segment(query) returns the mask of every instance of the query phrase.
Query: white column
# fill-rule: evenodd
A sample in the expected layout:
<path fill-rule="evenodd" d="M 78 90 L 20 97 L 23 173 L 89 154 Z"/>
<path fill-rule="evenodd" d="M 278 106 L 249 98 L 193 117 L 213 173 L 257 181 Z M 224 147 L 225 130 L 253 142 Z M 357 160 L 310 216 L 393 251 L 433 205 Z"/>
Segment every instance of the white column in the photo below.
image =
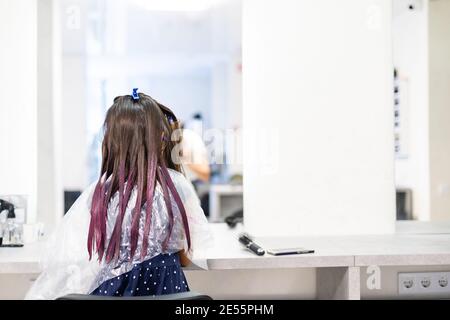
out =
<path fill-rule="evenodd" d="M 245 0 L 243 6 L 243 101 L 244 155 L 244 209 L 246 230 L 255 235 L 268 236 L 340 234 L 377 234 L 394 232 L 395 218 L 394 162 L 393 145 L 393 75 L 391 33 L 391 0 Z"/>
<path fill-rule="evenodd" d="M 101 90 L 88 83 L 89 79 L 86 73 L 87 68 L 86 45 L 88 17 L 87 12 L 88 1 L 80 0 L 74 1 L 64 0 L 58 2 L 59 6 L 63 53 L 62 60 L 61 93 L 63 104 L 61 105 L 62 139 L 64 143 L 61 147 L 62 169 L 63 174 L 62 179 L 63 189 L 69 191 L 83 190 L 87 185 L 88 180 L 87 127 L 87 88 L 101 95 Z M 102 108 L 101 103 L 92 102 L 90 107 Z"/>
<path fill-rule="evenodd" d="M 0 195 L 26 195 L 28 199 L 28 218 L 30 222 L 36 219 L 37 169 L 37 31 L 37 1 L 31 0 L 1 0 L 0 5 L 0 43 L 1 47 L 0 54 L 0 147 Z"/>
<path fill-rule="evenodd" d="M 448 221 L 450 217 L 450 149 L 449 145 L 450 137 L 450 128 L 449 124 L 450 118 L 450 93 L 449 89 L 450 85 L 450 1 L 430 1 L 429 6 L 429 57 L 430 75 L 429 79 L 430 97 L 429 121 L 430 135 L 430 187 L 431 209 L 430 219 L 434 221 Z"/>
<path fill-rule="evenodd" d="M 59 136 L 58 126 L 60 121 L 59 110 L 59 59 L 60 53 L 57 30 L 55 29 L 56 19 L 53 0 L 6 0 L 0 2 L 0 42 L 2 46 L 0 53 L 0 118 L 3 122 L 0 126 L 0 144 L 2 151 L 0 157 L 0 195 L 23 195 L 27 197 L 27 222 L 32 223 L 37 221 L 42 222 L 51 227 L 62 213 L 63 196 L 59 181 Z"/>
<path fill-rule="evenodd" d="M 61 177 L 61 101 L 60 97 L 61 89 L 61 62 L 60 27 L 58 2 L 54 0 L 39 0 L 37 9 L 38 19 L 38 96 L 37 130 L 38 134 L 38 167 L 37 182 L 38 186 L 37 193 L 37 219 L 45 224 L 47 231 L 51 230 L 56 223 L 63 215 L 63 193 Z"/>

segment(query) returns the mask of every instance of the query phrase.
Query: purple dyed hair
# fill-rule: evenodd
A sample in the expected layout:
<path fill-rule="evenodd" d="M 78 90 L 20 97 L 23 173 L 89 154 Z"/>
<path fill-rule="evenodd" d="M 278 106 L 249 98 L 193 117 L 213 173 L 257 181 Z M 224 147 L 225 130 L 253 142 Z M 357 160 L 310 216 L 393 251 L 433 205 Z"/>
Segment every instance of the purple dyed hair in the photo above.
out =
<path fill-rule="evenodd" d="M 137 190 L 136 202 L 132 211 L 132 218 L 130 234 L 131 244 L 131 256 L 134 257 L 137 247 L 139 232 L 139 222 L 141 215 L 145 215 L 144 233 L 141 251 L 141 260 L 147 253 L 149 232 L 150 234 L 153 197 L 156 183 L 161 186 L 169 218 L 169 231 L 162 245 L 166 245 L 171 235 L 173 223 L 172 198 L 181 214 L 189 249 L 190 239 L 189 227 L 185 209 L 168 171 L 169 168 L 180 172 L 179 162 L 172 159 L 172 149 L 178 141 L 171 141 L 172 131 L 179 128 L 177 119 L 171 110 L 147 95 L 140 93 L 137 101 L 130 95 L 116 97 L 113 104 L 107 113 L 104 125 L 104 137 L 102 145 L 102 163 L 100 176 L 93 194 L 91 209 L 91 218 L 87 244 L 90 260 L 93 251 L 97 252 L 99 261 L 104 259 L 107 263 L 118 260 L 122 231 L 122 225 L 126 209 L 133 189 Z M 119 199 L 119 210 L 109 242 L 107 244 L 106 233 L 107 209 L 111 198 L 118 192 Z M 145 204 L 145 211 L 141 210 Z"/>

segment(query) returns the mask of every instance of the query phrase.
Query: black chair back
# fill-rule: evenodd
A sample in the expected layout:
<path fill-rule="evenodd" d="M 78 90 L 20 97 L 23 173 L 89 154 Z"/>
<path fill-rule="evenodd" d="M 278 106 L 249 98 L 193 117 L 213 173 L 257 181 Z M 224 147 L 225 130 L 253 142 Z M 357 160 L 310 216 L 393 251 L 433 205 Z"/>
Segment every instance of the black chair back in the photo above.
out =
<path fill-rule="evenodd" d="M 151 300 L 214 300 L 210 296 L 190 291 L 180 293 L 155 296 L 137 296 L 125 297 L 103 296 L 96 295 L 74 294 L 70 294 L 56 299 L 59 300 L 146 300 L 144 301 Z"/>

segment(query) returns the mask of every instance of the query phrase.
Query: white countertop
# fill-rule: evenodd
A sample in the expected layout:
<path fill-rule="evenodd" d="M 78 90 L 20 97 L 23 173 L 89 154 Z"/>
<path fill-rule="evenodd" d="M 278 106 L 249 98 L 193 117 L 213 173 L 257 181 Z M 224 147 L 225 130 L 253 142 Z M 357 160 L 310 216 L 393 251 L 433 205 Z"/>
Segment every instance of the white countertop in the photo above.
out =
<path fill-rule="evenodd" d="M 231 230 L 224 224 L 214 224 L 215 243 L 214 248 L 198 255 L 199 258 L 207 258 L 209 269 L 241 269 L 266 268 L 317 267 L 361 266 L 376 265 L 450 265 L 450 223 L 433 224 L 424 222 L 397 222 L 397 234 L 389 235 L 337 236 L 282 238 L 263 238 L 254 240 L 264 248 L 285 247 L 302 247 L 315 250 L 315 254 L 275 257 L 267 254 L 261 257 L 256 256 L 242 247 L 236 239 L 240 230 Z"/>
<path fill-rule="evenodd" d="M 44 246 L 42 241 L 36 243 L 28 244 L 21 248 L 16 248 L 0 247 L 0 273 L 39 273 L 40 271 L 39 260 L 40 262 L 40 256 Z"/>
<path fill-rule="evenodd" d="M 303 247 L 316 250 L 314 254 L 276 257 L 267 254 L 261 257 L 257 256 L 243 248 L 237 240 L 237 236 L 241 229 L 230 230 L 225 224 L 211 224 L 215 239 L 213 247 L 207 250 L 195 253 L 194 261 L 201 265 L 207 264 L 209 269 L 214 270 L 237 269 L 288 268 L 342 267 L 346 266 L 391 265 L 405 266 L 410 265 L 450 265 L 450 223 L 433 224 L 422 222 L 398 222 L 397 227 L 397 233 L 392 235 L 339 236 L 282 238 L 272 239 L 268 238 L 254 239 L 264 247 Z M 43 249 L 43 243 L 26 244 L 23 248 L 0 248 L 0 273 L 40 273 L 39 256 Z"/>

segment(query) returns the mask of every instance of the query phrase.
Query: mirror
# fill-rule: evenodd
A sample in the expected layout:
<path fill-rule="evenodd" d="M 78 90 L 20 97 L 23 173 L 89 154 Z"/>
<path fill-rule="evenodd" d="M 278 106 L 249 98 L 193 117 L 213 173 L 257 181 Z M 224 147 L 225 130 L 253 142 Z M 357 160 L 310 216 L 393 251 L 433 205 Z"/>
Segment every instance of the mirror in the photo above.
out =
<path fill-rule="evenodd" d="M 62 58 L 62 98 L 63 104 L 62 145 L 63 184 L 66 211 L 84 188 L 98 179 L 101 156 L 102 124 L 107 109 L 116 95 L 131 94 L 131 89 L 136 87 L 172 109 L 184 126 L 185 148 L 200 155 L 200 165 L 182 165 L 196 188 L 204 210 L 211 221 L 223 221 L 224 217 L 242 210 L 242 165 L 232 155 L 231 149 L 240 147 L 236 144 L 242 124 L 241 59 L 241 1 L 237 0 L 168 0 L 104 0 L 82 1 L 65 0 L 61 2 Z"/>

